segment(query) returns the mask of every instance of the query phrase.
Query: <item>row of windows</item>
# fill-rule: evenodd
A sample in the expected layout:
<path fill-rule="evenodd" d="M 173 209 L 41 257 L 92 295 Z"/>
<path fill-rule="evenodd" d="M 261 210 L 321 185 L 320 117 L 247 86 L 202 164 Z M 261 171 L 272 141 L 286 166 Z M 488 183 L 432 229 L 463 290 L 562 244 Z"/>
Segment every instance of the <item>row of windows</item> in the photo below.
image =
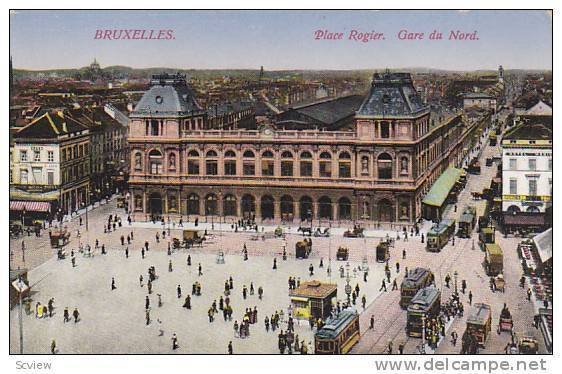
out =
<path fill-rule="evenodd" d="M 61 152 L 61 162 L 64 162 L 79 158 L 86 156 L 88 156 L 89 152 L 88 146 L 85 144 L 78 144 L 80 145 L 75 145 L 71 147 L 63 148 Z"/>
<path fill-rule="evenodd" d="M 538 178 L 528 178 L 527 183 L 528 181 L 528 195 L 532 196 L 536 196 L 538 194 L 537 192 L 537 188 Z M 516 178 L 510 178 L 509 181 L 509 194 L 512 195 L 517 195 L 518 193 L 518 179 Z M 549 184 L 552 188 L 552 180 L 553 179 L 549 178 Z"/>
<path fill-rule="evenodd" d="M 47 177 L 44 181 L 43 174 L 43 168 L 39 167 L 32 167 L 31 177 L 27 169 L 20 169 L 20 184 L 30 184 L 43 185 L 45 184 L 50 185 L 54 185 L 54 171 L 50 170 L 47 171 Z M 14 182 L 13 181 L 13 177 L 12 170 L 10 170 L 10 183 Z"/>
<path fill-rule="evenodd" d="M 528 165 L 528 170 L 537 170 L 537 160 L 533 158 L 529 158 L 527 159 Z M 516 158 L 510 158 L 509 161 L 509 170 L 518 170 L 518 159 Z M 548 170 L 552 171 L 553 164 L 553 160 L 551 159 L 552 158 L 548 159 Z"/>
<path fill-rule="evenodd" d="M 41 152 L 38 150 L 33 150 L 33 161 L 36 162 L 40 162 L 42 161 Z M 28 154 L 27 150 L 20 150 L 20 160 L 21 162 L 25 162 L 29 161 Z M 47 151 L 47 162 L 54 162 L 54 151 Z"/>
<path fill-rule="evenodd" d="M 377 158 L 378 174 L 379 179 L 391 179 L 393 175 L 393 160 L 389 154 L 383 153 Z M 322 152 L 317 166 L 320 177 L 331 178 L 334 174 L 331 156 L 328 152 Z M 337 168 L 339 178 L 352 178 L 351 163 L 351 156 L 346 152 L 341 152 Z M 149 154 L 149 173 L 154 174 L 163 174 L 163 156 L 158 150 L 152 150 Z M 300 177 L 313 177 L 313 166 L 312 155 L 306 151 L 301 154 L 301 160 L 298 164 L 300 168 Z M 242 175 L 249 176 L 256 175 L 256 164 L 253 151 L 247 150 L 242 161 Z M 261 163 L 261 176 L 275 176 L 275 162 L 271 151 L 265 151 Z M 187 166 L 187 175 L 200 175 L 201 171 L 198 151 L 191 150 L 188 155 Z M 292 153 L 285 151 L 280 164 L 280 176 L 294 176 L 294 163 L 292 159 Z M 205 168 L 205 175 L 215 175 L 219 174 L 217 155 L 215 151 L 209 151 L 204 162 Z M 237 162 L 234 152 L 228 150 L 225 154 L 224 169 L 224 175 L 237 175 Z M 363 156 L 361 160 L 360 171 L 362 175 L 369 175 L 369 157 Z M 408 158 L 404 156 L 401 160 L 400 167 L 400 175 L 406 175 L 410 172 Z M 136 152 L 134 158 L 134 169 L 140 172 L 143 168 L 142 153 Z M 176 156 L 173 152 L 168 159 L 168 171 L 176 172 Z"/>

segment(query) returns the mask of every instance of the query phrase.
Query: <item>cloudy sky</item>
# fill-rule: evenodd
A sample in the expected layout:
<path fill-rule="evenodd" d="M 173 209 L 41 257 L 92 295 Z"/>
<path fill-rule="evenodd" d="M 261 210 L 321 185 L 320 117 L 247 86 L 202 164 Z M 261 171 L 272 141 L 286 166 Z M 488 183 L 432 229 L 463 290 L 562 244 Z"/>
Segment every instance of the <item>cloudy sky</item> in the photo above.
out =
<path fill-rule="evenodd" d="M 146 67 L 198 68 L 216 69 L 226 68 L 275 69 L 362 69 L 414 67 L 426 67 L 458 70 L 495 69 L 501 64 L 508 68 L 552 69 L 552 18 L 544 11 L 453 11 L 14 11 L 10 16 L 10 46 L 15 68 L 35 69 L 74 68 L 88 65 L 95 57 L 103 66 L 122 65 L 141 68 Z M 174 40 L 95 40 L 97 29 L 116 29 L 173 30 Z M 384 33 L 385 39 L 365 43 L 347 39 L 352 30 Z M 451 31 L 477 32 L 478 40 L 468 41 L 452 41 L 446 39 Z M 315 30 L 324 30 L 343 33 L 343 40 L 315 40 Z M 399 40 L 397 36 L 401 30 L 426 33 L 424 40 Z M 429 40 L 428 36 L 434 29 L 443 32 L 444 40 Z"/>

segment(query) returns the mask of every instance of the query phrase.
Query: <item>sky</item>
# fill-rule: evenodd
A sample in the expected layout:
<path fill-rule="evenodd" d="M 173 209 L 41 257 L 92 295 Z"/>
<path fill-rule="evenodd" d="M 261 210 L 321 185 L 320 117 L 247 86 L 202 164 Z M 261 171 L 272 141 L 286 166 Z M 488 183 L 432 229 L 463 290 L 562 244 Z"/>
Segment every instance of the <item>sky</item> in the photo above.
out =
<path fill-rule="evenodd" d="M 452 70 L 496 69 L 501 64 L 507 69 L 552 69 L 552 17 L 545 11 L 424 11 L 227 11 L 58 11 L 18 11 L 10 13 L 10 50 L 14 68 L 35 70 L 82 67 L 88 65 L 96 58 L 101 66 L 122 65 L 138 68 L 163 67 L 190 69 L 258 69 L 263 65 L 265 70 L 306 69 L 370 69 L 423 67 Z M 97 29 L 114 29 L 173 30 L 174 40 L 98 40 L 94 39 Z M 376 40 L 365 43 L 347 39 L 352 31 L 383 33 L 385 40 Z M 453 41 L 447 39 L 452 29 L 470 33 L 476 31 L 478 40 Z M 342 34 L 343 40 L 315 40 L 315 33 L 318 29 Z M 398 40 L 400 30 L 424 34 L 424 40 Z M 434 29 L 442 32 L 444 40 L 428 40 L 429 35 Z"/>

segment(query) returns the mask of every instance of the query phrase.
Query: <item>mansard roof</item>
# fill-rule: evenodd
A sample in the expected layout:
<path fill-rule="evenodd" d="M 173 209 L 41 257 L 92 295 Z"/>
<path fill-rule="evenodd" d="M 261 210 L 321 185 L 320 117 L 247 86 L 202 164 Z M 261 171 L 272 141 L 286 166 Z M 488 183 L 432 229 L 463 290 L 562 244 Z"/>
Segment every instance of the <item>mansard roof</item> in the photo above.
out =
<path fill-rule="evenodd" d="M 428 106 L 424 104 L 414 87 L 410 73 L 394 73 L 388 72 L 374 74 L 370 91 L 357 112 L 357 117 L 409 117 L 418 116 L 429 110 Z"/>

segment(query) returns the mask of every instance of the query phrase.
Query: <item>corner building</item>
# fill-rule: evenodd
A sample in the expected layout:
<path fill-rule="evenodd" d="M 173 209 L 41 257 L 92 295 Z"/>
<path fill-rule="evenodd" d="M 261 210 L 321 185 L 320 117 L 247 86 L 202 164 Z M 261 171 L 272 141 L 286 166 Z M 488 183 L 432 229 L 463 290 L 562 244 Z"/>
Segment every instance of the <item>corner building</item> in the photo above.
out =
<path fill-rule="evenodd" d="M 374 222 L 385 225 L 413 223 L 421 214 L 421 200 L 432 184 L 448 166 L 460 166 L 470 146 L 471 135 L 479 124 L 466 125 L 461 115 L 456 113 L 436 114 L 434 120 L 428 106 L 424 105 L 414 88 L 409 73 L 386 73 L 374 75 L 371 88 L 355 115 L 354 124 L 350 131 L 302 130 L 279 130 L 272 126 L 264 126 L 258 130 L 220 130 L 208 128 L 206 116 L 183 77 L 166 75 L 153 77 L 151 87 L 144 95 L 130 116 L 129 141 L 131 156 L 129 188 L 131 197 L 130 206 L 135 218 L 141 220 L 157 217 L 200 216 L 209 220 L 231 222 L 241 217 L 248 218 L 255 217 L 258 222 L 299 222 L 303 220 L 320 220 L 320 224 L 355 222 Z"/>

